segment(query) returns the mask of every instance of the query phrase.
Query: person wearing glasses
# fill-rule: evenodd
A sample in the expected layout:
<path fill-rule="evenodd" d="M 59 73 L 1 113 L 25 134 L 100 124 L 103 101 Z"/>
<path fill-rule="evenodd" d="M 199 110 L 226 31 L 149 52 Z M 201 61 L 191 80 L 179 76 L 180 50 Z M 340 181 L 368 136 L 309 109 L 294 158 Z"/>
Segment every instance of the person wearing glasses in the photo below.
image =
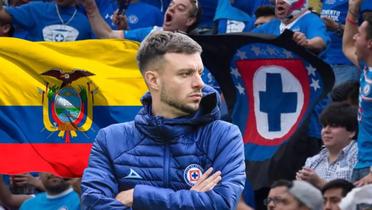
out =
<path fill-rule="evenodd" d="M 265 206 L 267 206 L 267 210 L 319 210 L 323 209 L 323 200 L 321 192 L 316 188 L 310 184 L 304 181 L 300 181 L 296 180 L 294 181 L 282 180 L 278 180 L 272 184 L 272 185 L 267 198 L 264 201 Z"/>

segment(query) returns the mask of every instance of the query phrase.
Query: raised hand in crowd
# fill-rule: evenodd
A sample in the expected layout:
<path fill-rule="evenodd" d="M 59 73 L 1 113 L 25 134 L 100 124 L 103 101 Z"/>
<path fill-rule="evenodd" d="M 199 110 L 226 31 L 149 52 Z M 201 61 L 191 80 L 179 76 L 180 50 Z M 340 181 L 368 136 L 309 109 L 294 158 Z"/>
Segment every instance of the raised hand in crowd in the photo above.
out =
<path fill-rule="evenodd" d="M 123 38 L 123 32 L 120 30 L 112 30 L 111 28 L 105 21 L 102 17 L 96 4 L 94 0 L 76 0 L 77 3 L 83 6 L 86 12 L 86 14 L 89 20 L 91 27 L 98 38 Z"/>
<path fill-rule="evenodd" d="M 11 184 L 15 187 L 27 187 L 28 185 L 41 191 L 45 191 L 44 187 L 41 182 L 39 178 L 37 177 L 32 176 L 30 173 L 22 173 L 24 174 L 19 174 L 11 176 L 11 180 L 10 178 Z"/>
<path fill-rule="evenodd" d="M 363 0 L 349 0 L 349 4 L 348 15 L 347 13 L 345 28 L 343 36 L 343 51 L 345 55 L 354 65 L 359 66 L 359 63 L 358 58 L 356 54 L 356 46 L 354 45 L 355 41 L 354 39 L 354 35 L 358 33 L 358 29 L 359 9 L 360 5 L 362 1 Z"/>
<path fill-rule="evenodd" d="M 116 10 L 113 15 L 112 19 L 115 24 L 117 25 L 117 29 L 120 30 L 127 30 L 129 29 L 127 20 L 126 16 L 122 14 L 118 14 L 118 10 Z"/>
<path fill-rule="evenodd" d="M 31 195 L 17 194 L 18 195 L 11 193 L 11 192 L 8 187 L 4 182 L 3 179 L 3 175 L 0 175 L 0 200 L 6 207 L 13 208 L 19 208 L 22 203 L 26 200 L 32 197 Z"/>

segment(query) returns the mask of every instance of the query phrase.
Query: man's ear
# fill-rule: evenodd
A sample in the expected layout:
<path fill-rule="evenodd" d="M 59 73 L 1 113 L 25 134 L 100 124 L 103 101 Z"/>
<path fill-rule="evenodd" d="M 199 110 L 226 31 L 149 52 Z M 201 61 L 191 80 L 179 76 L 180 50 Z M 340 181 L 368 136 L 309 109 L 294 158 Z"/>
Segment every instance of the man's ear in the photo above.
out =
<path fill-rule="evenodd" d="M 196 21 L 196 17 L 190 17 L 187 19 L 186 26 L 189 27 L 195 23 Z"/>
<path fill-rule="evenodd" d="M 372 50 L 372 39 L 369 39 L 367 43 L 367 48 L 371 50 Z"/>
<path fill-rule="evenodd" d="M 159 90 L 160 88 L 159 79 L 159 75 L 157 71 L 155 70 L 149 70 L 144 73 L 144 78 L 147 84 L 149 89 L 152 90 Z"/>
<path fill-rule="evenodd" d="M 9 24 L 5 24 L 1 26 L 0 27 L 1 33 L 4 34 L 8 34 L 11 29 L 11 25 Z"/>
<path fill-rule="evenodd" d="M 354 131 L 350 133 L 349 137 L 351 140 L 356 138 L 355 134 L 356 136 L 356 132 Z"/>

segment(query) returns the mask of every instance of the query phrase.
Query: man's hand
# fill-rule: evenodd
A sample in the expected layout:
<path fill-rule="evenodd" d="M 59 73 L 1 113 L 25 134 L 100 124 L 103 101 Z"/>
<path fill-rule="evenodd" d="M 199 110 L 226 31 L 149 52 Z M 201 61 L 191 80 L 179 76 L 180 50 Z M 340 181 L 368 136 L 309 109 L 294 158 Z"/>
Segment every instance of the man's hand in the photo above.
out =
<path fill-rule="evenodd" d="M 211 175 L 213 168 L 211 167 L 201 176 L 197 182 L 190 190 L 193 190 L 199 192 L 206 192 L 212 190 L 218 183 L 222 178 L 221 176 L 221 172 L 219 171 L 218 171 Z"/>
<path fill-rule="evenodd" d="M 328 17 L 322 17 L 322 19 L 326 26 L 328 30 L 333 31 L 341 30 L 343 28 L 341 28 L 342 26 L 330 18 Z"/>
<path fill-rule="evenodd" d="M 356 187 L 360 187 L 368 184 L 372 184 L 372 175 L 371 171 L 368 175 L 359 180 L 354 183 L 354 184 Z"/>
<path fill-rule="evenodd" d="M 132 207 L 133 203 L 133 199 L 134 189 L 130 189 L 130 190 L 123 191 L 118 194 L 115 198 L 117 200 L 123 204 L 124 205 L 128 207 Z"/>
<path fill-rule="evenodd" d="M 68 179 L 67 182 L 73 187 L 74 191 L 78 193 L 80 196 L 81 194 L 81 178 L 70 178 L 72 179 Z"/>
<path fill-rule="evenodd" d="M 128 24 L 126 16 L 121 14 L 118 14 L 118 10 L 116 10 L 113 15 L 112 19 L 113 23 L 117 25 L 117 29 L 120 30 L 128 30 Z"/>
<path fill-rule="evenodd" d="M 304 33 L 300 32 L 294 32 L 293 36 L 293 40 L 299 45 L 304 47 L 308 47 L 308 40 L 305 35 Z"/>
<path fill-rule="evenodd" d="M 43 185 L 38 177 L 34 177 L 29 173 L 25 173 L 21 174 L 13 175 L 11 180 L 12 184 L 16 186 L 20 186 L 21 187 L 26 185 L 29 184 L 41 190 L 45 190 Z"/>

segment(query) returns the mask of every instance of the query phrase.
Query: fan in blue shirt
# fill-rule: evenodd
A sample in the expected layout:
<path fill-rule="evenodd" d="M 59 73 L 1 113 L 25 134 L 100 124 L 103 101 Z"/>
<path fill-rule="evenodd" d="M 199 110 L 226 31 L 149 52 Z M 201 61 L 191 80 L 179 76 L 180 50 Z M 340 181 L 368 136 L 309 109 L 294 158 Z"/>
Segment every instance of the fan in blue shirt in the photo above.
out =
<path fill-rule="evenodd" d="M 88 19 L 76 6 L 75 0 L 62 0 L 54 2 L 33 2 L 17 7 L 8 7 L 4 9 L 0 6 L 0 21 L 11 23 L 16 27 L 26 31 L 26 35 L 24 38 L 31 41 L 52 41 L 59 42 L 80 40 L 93 38 L 93 34 L 89 25 Z"/>
<path fill-rule="evenodd" d="M 80 210 L 80 202 L 79 195 L 75 192 L 70 184 L 67 179 L 60 177 L 55 176 L 49 173 L 40 173 L 40 178 L 46 191 L 47 192 L 36 194 L 36 196 L 25 201 L 21 204 L 20 210 L 40 210 L 38 209 L 49 210 L 63 209 L 74 210 Z"/>
<path fill-rule="evenodd" d="M 291 0 L 276 0 L 275 13 L 277 18 L 259 27 L 254 29 L 252 32 L 262 33 L 275 35 L 279 36 L 285 29 L 289 29 L 294 32 L 293 39 L 296 43 L 316 53 L 319 53 L 326 49 L 329 39 L 326 29 L 325 25 L 321 19 L 316 15 L 307 10 L 307 1 Z"/>

